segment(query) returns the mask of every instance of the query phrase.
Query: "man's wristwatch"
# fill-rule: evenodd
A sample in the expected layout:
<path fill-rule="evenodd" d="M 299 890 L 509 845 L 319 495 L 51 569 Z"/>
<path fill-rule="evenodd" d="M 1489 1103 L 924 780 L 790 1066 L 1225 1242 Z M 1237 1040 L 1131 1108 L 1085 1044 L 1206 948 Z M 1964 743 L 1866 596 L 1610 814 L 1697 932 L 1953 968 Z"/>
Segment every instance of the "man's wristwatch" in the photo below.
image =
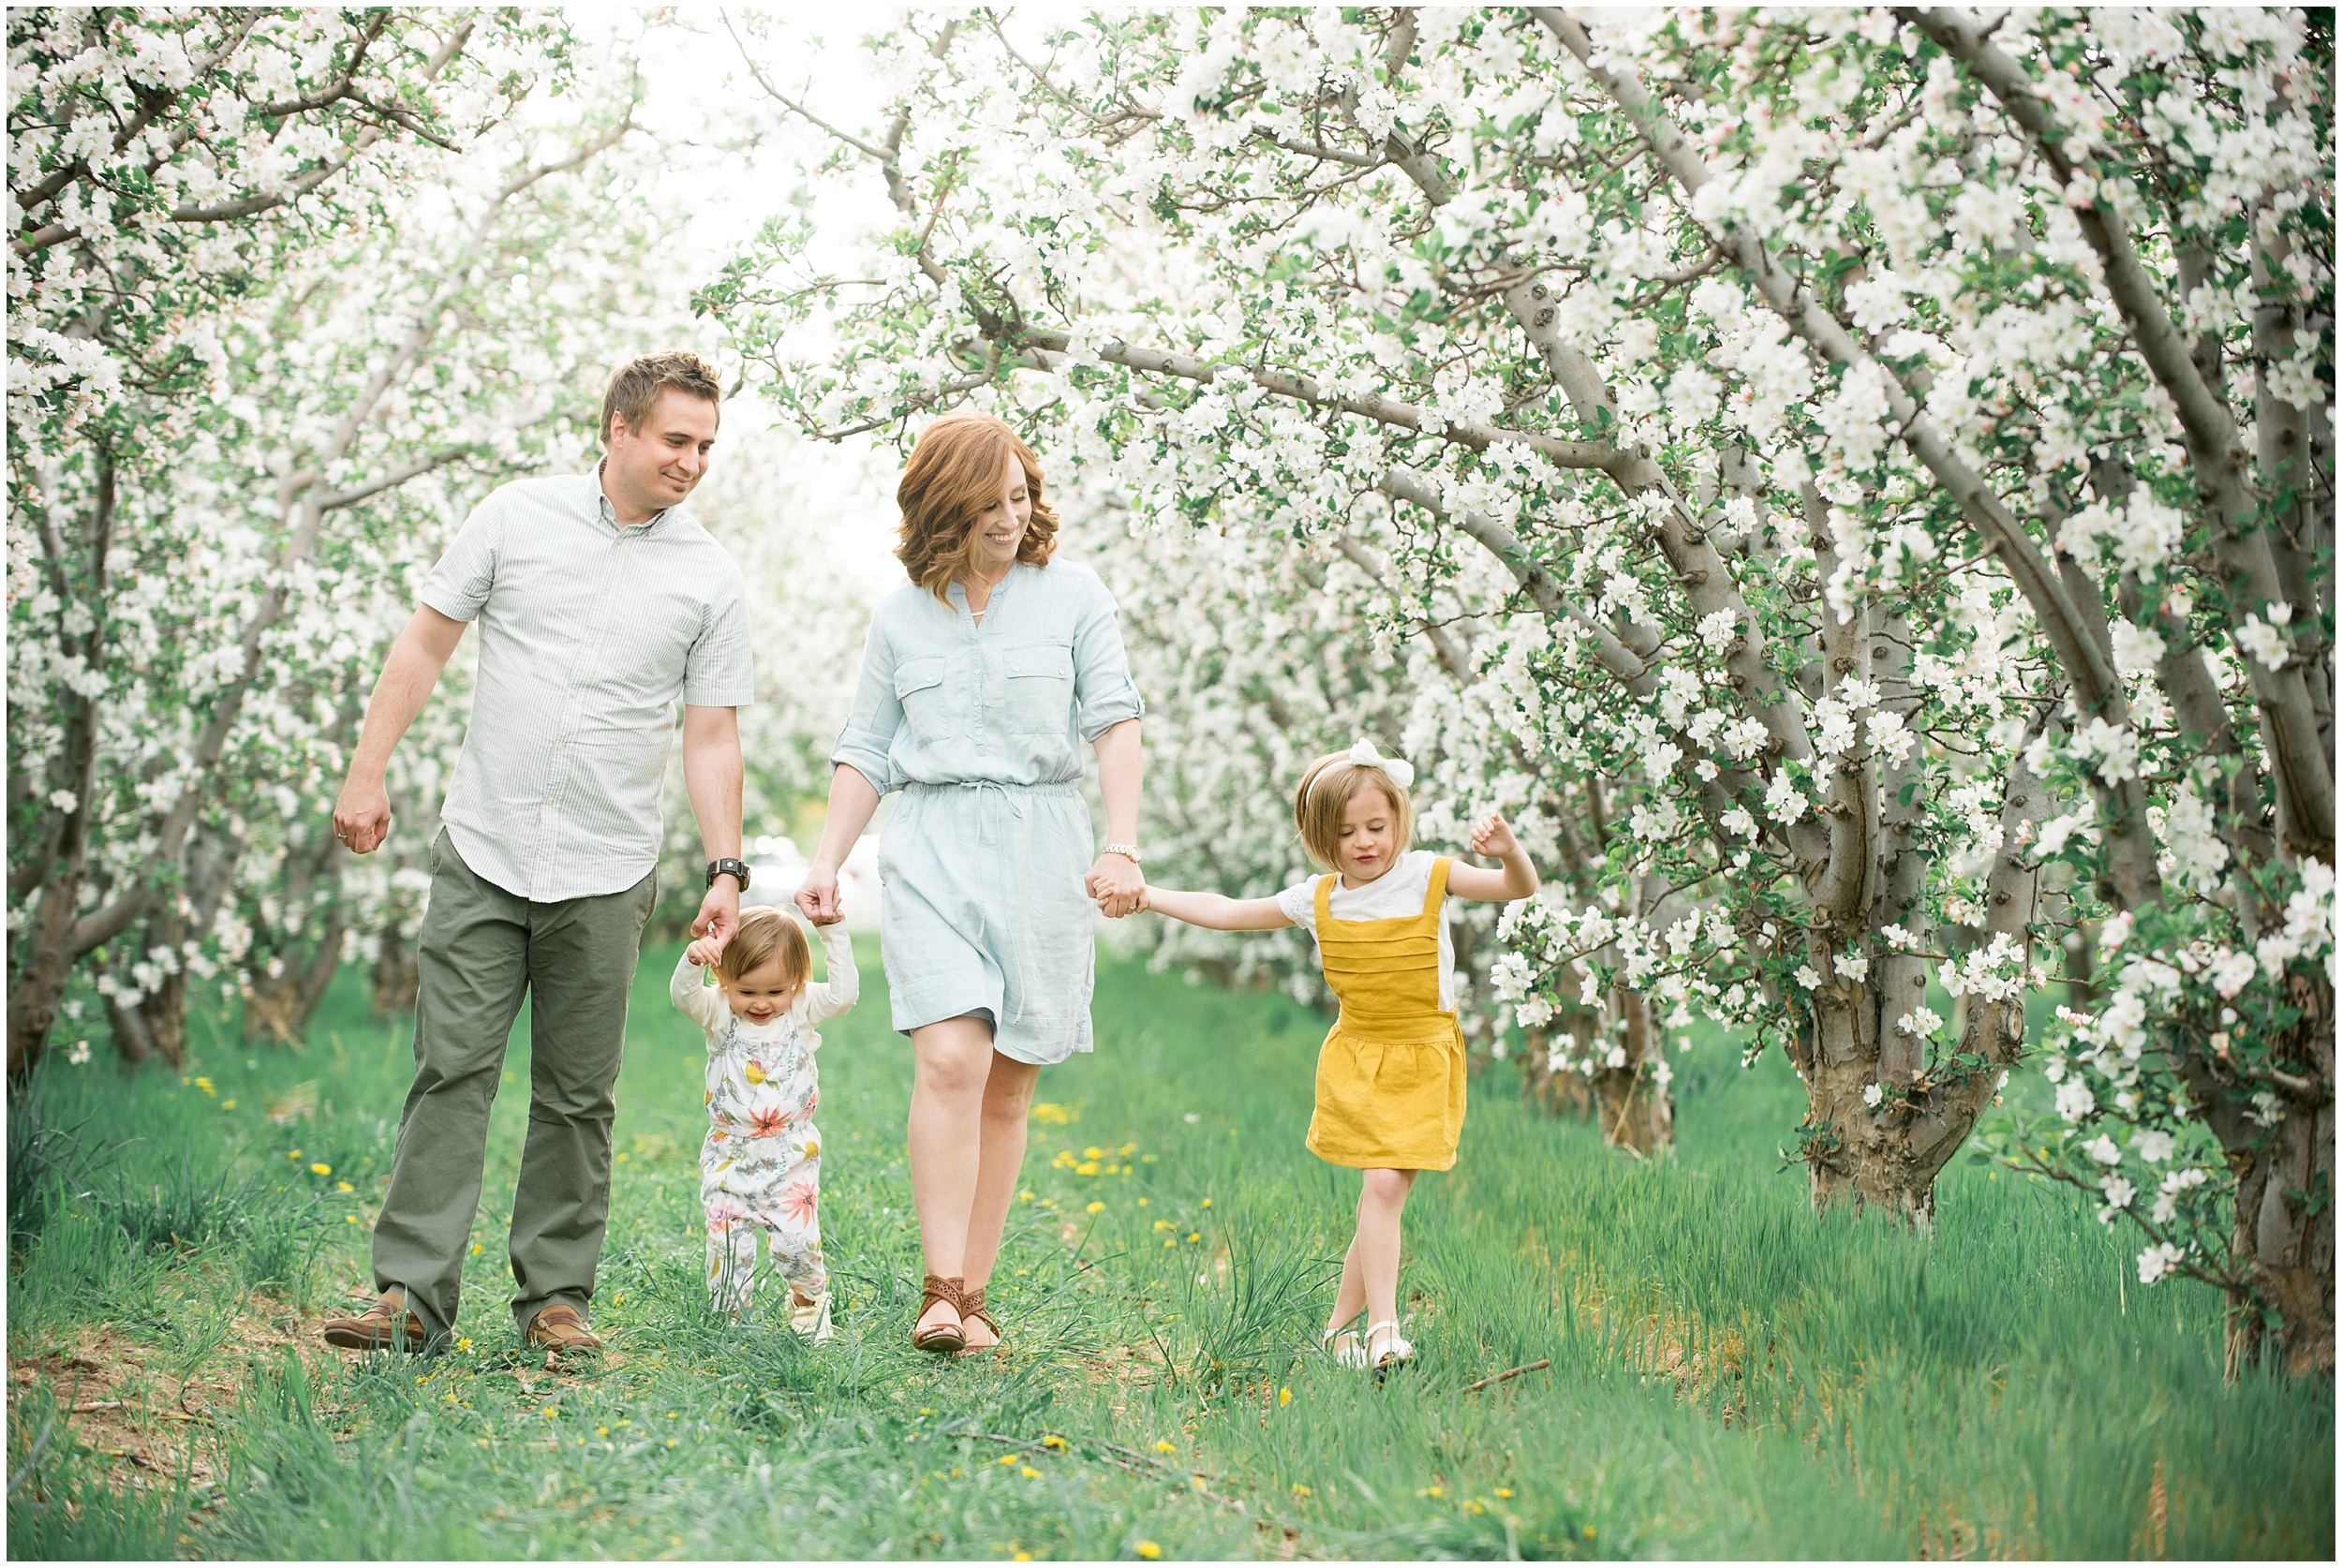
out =
<path fill-rule="evenodd" d="M 1135 865 L 1143 865 L 1143 858 L 1137 846 L 1134 844 L 1121 844 L 1108 843 L 1104 848 L 1101 854 L 1118 854 L 1129 859 Z"/>
<path fill-rule="evenodd" d="M 749 865 L 741 860 L 730 858 L 722 858 L 711 862 L 707 869 L 706 883 L 711 888 L 716 879 L 722 875 L 731 875 L 736 879 L 740 891 L 745 892 L 749 887 L 750 872 Z"/>

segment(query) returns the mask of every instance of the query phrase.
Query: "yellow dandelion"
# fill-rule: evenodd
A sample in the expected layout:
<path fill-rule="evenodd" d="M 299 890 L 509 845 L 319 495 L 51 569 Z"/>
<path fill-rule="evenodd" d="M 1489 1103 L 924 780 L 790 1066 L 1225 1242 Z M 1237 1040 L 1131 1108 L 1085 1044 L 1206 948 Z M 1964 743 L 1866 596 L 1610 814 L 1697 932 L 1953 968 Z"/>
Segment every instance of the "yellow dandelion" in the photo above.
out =
<path fill-rule="evenodd" d="M 312 1162 L 308 1169 L 314 1174 L 319 1176 L 331 1176 L 332 1168 L 329 1164 L 322 1162 Z"/>
<path fill-rule="evenodd" d="M 1312 1489 L 1302 1484 L 1296 1482 L 1290 1487 L 1291 1494 L 1296 1501 L 1304 1500 L 1313 1495 Z"/>
<path fill-rule="evenodd" d="M 1205 1208 L 1209 1208 L 1212 1205 L 1212 1200 L 1208 1197 L 1202 1201 L 1201 1206 Z"/>
<path fill-rule="evenodd" d="M 1026 1479 L 1038 1478 L 1042 1472 L 1036 1468 L 1028 1465 L 1021 1468 L 1021 1475 Z"/>
<path fill-rule="evenodd" d="M 1087 1146 L 1082 1152 L 1084 1159 L 1092 1161 L 1104 1159 L 1106 1151 L 1095 1146 Z"/>
<path fill-rule="evenodd" d="M 457 1339 L 455 1347 L 458 1351 L 468 1351 L 473 1348 L 473 1340 L 467 1337 Z"/>
<path fill-rule="evenodd" d="M 1289 1387 L 1280 1387 L 1278 1402 L 1281 1409 L 1290 1404 L 1292 1398 L 1292 1393 Z"/>
<path fill-rule="evenodd" d="M 222 1110 L 232 1110 L 236 1108 L 238 1102 L 233 1098 L 230 1098 L 220 1102 Z"/>
<path fill-rule="evenodd" d="M 1017 1455 L 1010 1455 L 1002 1457 L 997 1462 L 1004 1467 L 1017 1464 L 1022 1456 Z"/>
<path fill-rule="evenodd" d="M 1087 1206 L 1087 1212 L 1093 1214 L 1103 1211 L 1106 1206 L 1102 1202 L 1094 1201 Z"/>
<path fill-rule="evenodd" d="M 1493 1489 L 1493 1495 L 1500 1499 L 1509 1500 L 1515 1495 L 1510 1488 L 1499 1487 Z"/>
<path fill-rule="evenodd" d="M 336 1183 L 338 1191 L 345 1192 L 354 1191 L 354 1186 L 347 1180 L 343 1180 Z"/>
<path fill-rule="evenodd" d="M 479 1254 L 482 1250 L 482 1244 L 474 1243 L 470 1249 L 470 1254 L 475 1255 Z"/>
<path fill-rule="evenodd" d="M 1063 1450 L 1067 1447 L 1066 1441 L 1060 1436 L 1052 1434 L 1044 1438 L 1044 1446 L 1055 1450 Z"/>
<path fill-rule="evenodd" d="M 1165 1455 L 1177 1453 L 1176 1445 L 1167 1441 L 1160 1440 L 1154 1445 L 1155 1451 Z"/>
<path fill-rule="evenodd" d="M 1136 1544 L 1134 1549 L 1139 1557 L 1151 1561 L 1161 1559 L 1162 1549 L 1158 1544 L 1150 1540 L 1142 1540 Z"/>

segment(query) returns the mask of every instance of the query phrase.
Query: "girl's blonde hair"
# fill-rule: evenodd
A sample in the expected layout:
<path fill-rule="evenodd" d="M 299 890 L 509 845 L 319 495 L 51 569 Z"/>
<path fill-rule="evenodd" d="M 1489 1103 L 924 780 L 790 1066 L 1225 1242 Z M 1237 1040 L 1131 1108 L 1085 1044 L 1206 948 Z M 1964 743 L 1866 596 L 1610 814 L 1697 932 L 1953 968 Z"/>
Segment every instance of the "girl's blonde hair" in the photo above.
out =
<path fill-rule="evenodd" d="M 737 928 L 712 965 L 717 977 L 728 986 L 736 983 L 778 954 L 788 985 L 804 985 L 810 969 L 809 947 L 797 920 L 771 907 L 754 907 L 741 911 Z"/>
<path fill-rule="evenodd" d="M 1414 822 L 1411 797 L 1380 765 L 1353 762 L 1347 750 L 1322 755 L 1310 765 L 1297 787 L 1294 801 L 1294 818 L 1303 845 L 1313 859 L 1330 869 L 1338 866 L 1338 850 L 1343 815 L 1360 791 L 1369 788 L 1383 791 L 1397 819 L 1395 856 L 1405 853 L 1411 844 Z"/>
<path fill-rule="evenodd" d="M 1042 469 L 1032 451 L 1003 421 L 984 414 L 956 413 L 936 421 L 920 436 L 897 487 L 901 518 L 897 554 L 912 581 L 948 604 L 945 588 L 969 564 L 978 516 L 1001 499 L 1001 481 L 1011 456 L 1021 466 L 1031 504 L 1030 515 L 1018 549 L 1019 564 L 1045 566 L 1056 549 L 1057 515 L 1045 500 Z"/>

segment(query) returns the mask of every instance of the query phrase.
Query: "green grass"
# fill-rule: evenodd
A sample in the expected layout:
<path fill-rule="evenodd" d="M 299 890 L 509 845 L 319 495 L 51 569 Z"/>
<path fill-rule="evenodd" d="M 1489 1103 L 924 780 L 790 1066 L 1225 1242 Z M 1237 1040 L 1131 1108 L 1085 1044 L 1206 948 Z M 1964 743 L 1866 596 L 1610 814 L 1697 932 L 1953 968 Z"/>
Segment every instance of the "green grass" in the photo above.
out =
<path fill-rule="evenodd" d="M 1419 1360 L 1378 1385 L 1314 1353 L 1357 1181 L 1301 1150 L 1320 1017 L 1273 995 L 1216 993 L 1113 961 L 1101 973 L 1098 1054 L 1045 1074 L 1031 1153 L 993 1297 L 1013 1354 L 939 1363 L 906 1346 L 919 1270 L 901 1144 L 909 1051 L 891 1030 L 871 953 L 862 1006 L 823 1031 L 824 1217 L 840 1338 L 809 1352 L 765 1309 L 745 1325 L 710 1318 L 701 1284 L 699 1036 L 663 1000 L 672 949 L 645 956 L 620 1086 L 615 1199 L 594 1316 L 616 1353 L 595 1375 L 555 1379 L 515 1343 L 502 1245 L 527 1096 L 525 1025 L 498 1100 L 456 1354 L 351 1361 L 314 1345 L 306 1324 L 365 1289 L 363 1217 L 381 1189 L 409 1066 L 408 1037 L 366 1018 L 358 976 L 345 976 L 301 1057 L 206 1035 L 186 1081 L 53 1063 L 10 1124 L 9 1548 L 16 1557 L 1033 1557 L 1403 1556 L 2333 1556 L 2333 1391 L 2220 1377 L 2218 1300 L 2191 1284 L 2137 1287 L 2127 1250 L 2055 1190 L 1965 1165 L 1945 1176 L 1934 1238 L 1806 1212 L 1801 1174 L 1777 1169 L 1800 1095 L 1778 1060 L 1743 1072 L 1715 1043 L 1681 1060 L 1680 1159 L 1641 1167 L 1520 1106 L 1501 1066 L 1476 1084 L 1459 1168 L 1416 1186 L 1402 1284 Z M 314 1082 L 314 1112 L 273 1126 L 264 1108 Z M 1545 1357 L 1551 1367 L 1472 1394 L 1466 1383 Z M 95 1396 L 125 1402 L 105 1416 L 57 1413 Z"/>

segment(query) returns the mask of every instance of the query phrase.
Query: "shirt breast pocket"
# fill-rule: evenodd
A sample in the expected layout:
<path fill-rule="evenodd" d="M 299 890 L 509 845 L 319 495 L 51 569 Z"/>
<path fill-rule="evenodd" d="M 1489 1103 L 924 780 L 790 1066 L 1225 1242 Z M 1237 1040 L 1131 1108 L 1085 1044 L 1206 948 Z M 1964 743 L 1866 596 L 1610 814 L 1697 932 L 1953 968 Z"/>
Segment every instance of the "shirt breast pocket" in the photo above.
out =
<path fill-rule="evenodd" d="M 1063 644 L 1037 643 L 1012 647 L 1004 653 L 1004 716 L 1012 735 L 1064 735 L 1072 726 L 1074 695 L 1074 663 L 1072 647 Z"/>
<path fill-rule="evenodd" d="M 934 745 L 949 739 L 953 726 L 944 685 L 949 661 L 941 656 L 908 659 L 897 665 L 895 673 L 895 691 L 914 738 L 923 745 Z"/>

